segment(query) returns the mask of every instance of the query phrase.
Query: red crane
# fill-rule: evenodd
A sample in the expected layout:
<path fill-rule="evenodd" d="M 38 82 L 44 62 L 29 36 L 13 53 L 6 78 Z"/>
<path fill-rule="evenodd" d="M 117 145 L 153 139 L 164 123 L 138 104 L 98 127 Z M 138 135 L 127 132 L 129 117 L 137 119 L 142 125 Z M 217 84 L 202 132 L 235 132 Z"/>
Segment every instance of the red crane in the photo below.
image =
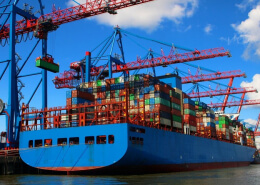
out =
<path fill-rule="evenodd" d="M 222 47 L 218 48 L 217 48 L 202 50 L 198 51 L 198 50 L 190 52 L 178 54 L 175 54 L 171 52 L 168 56 L 164 56 L 155 58 L 140 60 L 142 59 L 138 58 L 137 61 L 129 62 L 125 64 L 116 64 L 112 65 L 112 69 L 113 73 L 121 72 L 126 71 L 141 69 L 167 65 L 181 63 L 199 60 L 225 56 L 230 56 L 230 52 L 226 50 Z M 101 66 L 97 67 L 92 67 L 91 70 L 91 75 L 93 76 L 97 76 L 104 68 L 104 66 Z M 105 67 L 105 71 L 107 69 L 108 71 L 108 67 Z"/>
<path fill-rule="evenodd" d="M 240 70 L 233 70 L 235 71 L 231 71 L 219 72 L 206 74 L 194 75 L 183 77 L 182 78 L 182 84 L 191 83 L 201 82 L 204 81 L 215 80 L 231 78 L 238 77 L 246 77 L 246 74 L 241 72 Z"/>
<path fill-rule="evenodd" d="M 123 8 L 132 6 L 152 1 L 154 0 L 112 0 L 108 2 L 105 0 L 86 0 L 86 3 L 72 7 L 66 9 L 53 11 L 53 12 L 42 16 L 37 19 L 25 19 L 16 21 L 16 35 L 21 35 L 26 33 L 33 32 L 35 36 L 42 39 L 47 37 L 47 33 L 50 31 L 53 31 L 57 29 L 59 25 L 77 20 L 108 12 L 108 13 L 112 14 L 116 14 L 115 10 L 121 9 Z M 0 32 L 0 40 L 9 38 L 10 26 L 9 24 L 6 24 Z"/>
<path fill-rule="evenodd" d="M 256 126 L 254 132 L 255 137 L 256 136 L 260 136 L 260 132 L 258 131 L 257 130 L 259 125 L 260 119 L 260 114 L 259 114 L 257 124 L 256 122 Z"/>
<path fill-rule="evenodd" d="M 216 48 L 203 50 L 194 52 L 196 51 L 178 54 L 173 54 L 171 51 L 168 56 L 164 56 L 155 58 L 147 59 L 142 60 L 138 58 L 137 61 L 129 62 L 125 64 L 116 64 L 112 65 L 112 72 L 114 73 L 133 70 L 140 69 L 155 67 L 159 66 L 163 66 L 172 64 L 181 63 L 198 60 L 207 59 L 218 57 L 226 56 L 230 56 L 230 53 L 222 47 L 220 48 Z M 69 80 L 73 81 L 74 80 L 72 75 L 65 77 L 63 77 L 67 75 L 61 74 L 59 75 L 61 76 L 55 78 L 52 83 L 54 83 L 56 88 L 71 88 L 76 87 L 72 84 L 73 83 L 69 84 Z M 90 73 L 92 76 L 96 76 L 100 74 L 103 70 L 108 70 L 108 68 L 103 66 L 98 66 L 100 67 L 92 67 Z M 71 68 L 78 70 L 78 65 L 71 65 Z M 236 72 L 239 73 L 236 75 L 241 75 L 240 72 Z"/>
<path fill-rule="evenodd" d="M 246 87 L 242 88 L 231 88 L 229 92 L 228 93 L 226 89 L 222 90 L 223 89 L 217 90 L 213 90 L 201 92 L 195 92 L 189 93 L 186 95 L 188 95 L 192 98 L 210 97 L 214 96 L 218 96 L 230 94 L 238 94 L 242 93 L 257 92 L 257 90 L 252 87 Z"/>
<path fill-rule="evenodd" d="M 217 108 L 221 107 L 226 106 L 226 107 L 239 106 L 241 105 L 241 101 L 242 101 L 242 105 L 256 105 L 260 104 L 260 99 L 255 99 L 257 100 L 247 100 L 235 101 L 227 102 L 227 103 L 225 106 L 224 103 L 211 103 L 207 105 L 213 108 Z"/>

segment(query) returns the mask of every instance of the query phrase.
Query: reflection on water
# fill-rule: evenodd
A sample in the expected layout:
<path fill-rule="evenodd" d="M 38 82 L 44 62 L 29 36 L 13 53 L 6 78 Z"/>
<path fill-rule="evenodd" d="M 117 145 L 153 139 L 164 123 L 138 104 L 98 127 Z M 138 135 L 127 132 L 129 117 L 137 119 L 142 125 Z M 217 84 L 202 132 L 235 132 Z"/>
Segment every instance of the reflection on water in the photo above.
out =
<path fill-rule="evenodd" d="M 52 185 L 63 185 L 100 184 L 104 185 L 109 184 L 164 184 L 179 185 L 183 184 L 188 185 L 203 185 L 207 184 L 214 185 L 244 185 L 248 184 L 253 185 L 260 185 L 260 165 L 250 165 L 249 167 L 231 168 L 215 170 L 188 172 L 173 173 L 157 174 L 135 175 L 111 176 L 80 176 L 46 175 L 18 175 L 0 176 L 0 185 L 40 185 L 44 185 L 48 184 Z"/>

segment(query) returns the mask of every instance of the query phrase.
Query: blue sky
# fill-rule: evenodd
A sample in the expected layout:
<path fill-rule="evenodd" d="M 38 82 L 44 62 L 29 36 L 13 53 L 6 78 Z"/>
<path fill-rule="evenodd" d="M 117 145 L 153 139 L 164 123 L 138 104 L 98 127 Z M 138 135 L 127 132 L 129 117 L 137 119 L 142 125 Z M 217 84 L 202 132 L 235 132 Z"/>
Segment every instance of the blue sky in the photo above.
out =
<path fill-rule="evenodd" d="M 48 51 L 60 65 L 60 71 L 69 70 L 69 63 L 82 59 L 84 56 L 85 51 L 90 51 L 113 32 L 113 27 L 117 25 L 121 28 L 135 34 L 171 43 L 187 48 L 202 50 L 218 47 L 223 47 L 231 52 L 232 58 L 223 57 L 193 62 L 191 63 L 196 65 L 216 71 L 242 70 L 247 74 L 247 78 L 235 78 L 233 85 L 234 87 L 247 86 L 254 86 L 260 93 L 260 64 L 259 60 L 260 56 L 260 5 L 258 1 L 254 0 L 245 1 L 243 0 L 232 1 L 220 0 L 155 0 L 155 1 L 124 9 L 118 11 L 118 15 L 113 15 L 105 14 L 61 25 L 58 30 L 49 34 L 48 45 Z M 48 80 L 49 80 L 48 91 L 48 107 L 65 105 L 65 94 L 66 90 L 56 90 L 51 81 L 57 74 L 49 73 Z M 260 111 L 259 106 L 242 107 L 240 118 L 254 125 L 255 121 Z M 136 56 L 144 56 L 147 52 L 127 41 L 125 46 L 126 60 L 128 62 L 136 60 Z M 27 102 L 41 77 L 34 77 L 21 79 L 26 86 L 23 90 L 24 98 L 23 102 Z M 55 3 L 55 7 L 63 9 L 75 5 L 75 2 L 66 0 L 68 1 L 43 1 L 45 8 L 45 13 L 51 13 L 52 3 Z M 36 41 L 34 38 L 32 41 L 23 42 L 17 45 L 17 51 L 24 61 Z M 187 72 L 190 70 L 192 74 L 196 74 L 196 69 L 184 64 L 178 64 L 170 67 L 157 69 L 157 75 L 162 75 L 168 72 L 172 72 L 173 68 L 177 67 L 181 70 Z M 34 61 L 36 57 L 41 55 L 40 47 L 38 47 L 24 68 L 23 75 L 32 72 L 40 71 L 34 67 Z M 0 96 L 7 103 L 8 76 L 8 72 L 0 82 L 1 87 Z M 162 46 L 136 39 L 137 42 L 148 50 L 151 48 L 159 54 Z M 40 88 L 31 103 L 31 107 L 41 108 L 41 88 Z M 1 47 L 0 61 L 8 59 L 8 47 Z M 201 99 L 207 103 L 211 102 L 220 102 L 224 97 Z M 260 94 L 252 93 L 247 95 L 246 99 L 260 99 Z M 34 11 L 38 10 L 38 5 L 34 0 L 28 3 L 34 7 Z M 236 112 L 237 107 L 233 108 L 227 108 L 225 112 L 232 113 Z M 216 85 L 213 83 L 205 82 L 201 85 L 210 86 L 214 89 Z M 219 83 L 227 85 L 229 80 L 220 80 Z M 191 88 L 191 85 L 184 85 L 183 88 L 186 91 Z M 21 0 L 17 5 L 22 8 L 25 1 Z M 0 124 L 0 130 L 4 129 L 6 125 Z M 85 3 L 85 1 L 78 0 L 79 3 Z M 167 55 L 169 48 L 164 50 Z M 4 65 L 0 64 L 2 69 Z M 202 73 L 208 73 L 206 70 Z M 238 101 L 240 99 L 232 99 Z"/>

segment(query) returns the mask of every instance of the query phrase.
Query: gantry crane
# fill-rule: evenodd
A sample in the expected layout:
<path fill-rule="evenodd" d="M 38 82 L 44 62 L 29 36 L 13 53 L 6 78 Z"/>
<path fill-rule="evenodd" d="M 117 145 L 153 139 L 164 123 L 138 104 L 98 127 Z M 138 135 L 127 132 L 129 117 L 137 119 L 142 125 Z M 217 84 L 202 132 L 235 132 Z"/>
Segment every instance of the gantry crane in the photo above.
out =
<path fill-rule="evenodd" d="M 246 106 L 244 105 L 259 105 L 260 103 L 260 99 L 255 99 L 257 100 L 248 100 L 234 101 L 228 102 L 224 105 L 224 103 L 211 103 L 207 105 L 213 108 L 220 108 L 224 106 L 226 107 L 238 106 L 242 105 Z"/>
<path fill-rule="evenodd" d="M 206 81 L 216 80 L 232 78 L 237 77 L 246 77 L 246 74 L 241 72 L 240 70 L 232 70 L 234 71 L 217 72 L 206 74 L 201 74 L 193 75 L 182 77 L 182 84 L 190 83 L 194 83 Z"/>
<path fill-rule="evenodd" d="M 111 41 L 106 41 L 114 44 L 116 35 L 119 35 L 120 46 L 123 62 L 109 54 L 108 62 L 104 65 L 98 66 L 94 65 L 95 59 L 93 58 L 91 62 L 91 54 L 87 51 L 86 58 L 78 62 L 73 62 L 70 66 L 70 70 L 60 74 L 54 78 L 53 82 L 56 88 L 73 88 L 77 86 L 80 82 L 89 81 L 90 77 L 97 77 L 97 79 L 103 75 L 112 78 L 112 74 L 122 72 L 128 73 L 132 70 L 137 70 L 151 68 L 160 66 L 164 67 L 171 64 L 183 63 L 193 61 L 218 57 L 231 56 L 229 51 L 224 49 L 223 47 L 203 50 L 196 50 L 183 53 L 175 53 L 177 46 L 172 47 L 170 43 L 171 49 L 168 55 L 164 55 L 163 51 L 161 56 L 143 59 L 141 59 L 138 57 L 136 61 L 128 62 L 126 63 L 124 60 L 124 53 L 122 47 L 122 42 L 121 31 L 125 34 L 127 33 L 118 27 L 116 27 L 114 32 L 111 37 Z M 222 76 L 223 77 L 231 74 L 219 73 L 218 76 Z M 234 74 L 240 76 L 245 74 L 240 74 L 240 71 L 235 71 Z M 104 56 L 97 56 L 96 58 L 101 58 Z M 104 53 L 103 48 L 100 53 Z M 108 47 L 106 44 L 104 48 Z M 181 46 L 177 48 L 182 49 Z"/>
<path fill-rule="evenodd" d="M 234 88 L 231 88 L 229 92 L 227 92 L 227 89 L 212 90 L 208 91 L 195 92 L 187 93 L 187 95 L 191 98 L 196 98 L 209 97 L 225 95 L 230 94 L 237 94 L 253 92 L 257 92 L 257 90 L 256 89 L 252 87 L 236 88 L 232 87 Z"/>
<path fill-rule="evenodd" d="M 103 0 L 86 0 L 86 3 L 62 10 L 56 10 L 48 14 L 44 14 L 43 9 L 44 7 L 41 0 L 38 0 L 41 16 L 38 18 L 29 11 L 20 9 L 17 5 L 20 0 L 11 0 L 6 3 L 2 0 L 0 7 L 1 10 L 0 14 L 0 18 L 3 18 L 3 22 L 0 25 L 0 42 L 3 43 L 5 41 L 9 43 L 10 58 L 0 62 L 6 64 L 3 74 L 9 69 L 9 77 L 8 100 L 8 107 L 4 108 L 4 102 L 0 105 L 4 109 L 0 113 L 7 116 L 6 122 L 7 132 L 7 147 L 14 147 L 18 145 L 20 116 L 20 112 L 18 96 L 18 87 L 17 83 L 19 78 L 24 76 L 19 75 L 40 41 L 42 41 L 42 57 L 47 57 L 47 40 L 48 32 L 56 30 L 62 24 L 108 12 L 111 14 L 116 14 L 116 10 L 152 1 L 154 0 L 113 0 L 109 1 Z M 22 37 L 32 32 L 33 32 L 34 37 L 39 39 L 23 64 L 21 68 L 17 68 L 16 58 L 15 60 L 18 36 Z M 47 70 L 43 69 L 41 73 L 34 73 L 26 75 L 26 76 L 41 75 L 42 77 L 31 97 L 29 101 L 30 101 L 41 84 L 42 84 L 42 107 L 44 110 L 47 106 Z M 16 17 L 21 15 L 22 19 L 17 22 Z M 6 24 L 9 19 L 10 24 Z"/>

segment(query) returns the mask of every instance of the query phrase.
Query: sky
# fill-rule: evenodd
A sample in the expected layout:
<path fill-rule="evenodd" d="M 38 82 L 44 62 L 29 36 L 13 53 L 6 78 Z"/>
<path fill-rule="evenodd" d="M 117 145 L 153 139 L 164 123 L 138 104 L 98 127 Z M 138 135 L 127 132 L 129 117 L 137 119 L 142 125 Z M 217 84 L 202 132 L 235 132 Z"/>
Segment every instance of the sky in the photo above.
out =
<path fill-rule="evenodd" d="M 260 99 L 260 27 L 260 5 L 259 1 L 253 0 L 239 0 L 235 1 L 217 0 L 153 0 L 155 1 L 119 10 L 116 15 L 111 15 L 107 13 L 68 23 L 60 26 L 57 31 L 49 33 L 48 40 L 48 51 L 60 65 L 60 71 L 69 70 L 69 65 L 71 62 L 78 61 L 83 58 L 86 51 L 91 51 L 113 32 L 115 26 L 119 26 L 123 30 L 145 37 L 169 43 L 184 48 L 196 49 L 200 50 L 221 47 L 223 47 L 231 52 L 232 57 L 221 57 L 198 61 L 188 63 L 206 70 L 201 70 L 200 73 L 209 73 L 209 71 L 225 71 L 240 70 L 246 73 L 247 78 L 234 78 L 233 87 L 253 87 L 258 89 L 259 93 L 248 93 L 245 98 L 249 100 Z M 161 47 L 166 55 L 169 53 L 170 49 L 153 42 L 148 42 L 144 40 L 123 35 L 123 39 L 127 39 L 126 44 L 123 43 L 126 58 L 126 62 L 135 61 L 138 56 L 142 57 L 151 49 L 157 53 L 161 53 Z M 66 105 L 66 89 L 60 90 L 55 89 L 52 83 L 52 79 L 58 74 L 48 73 L 48 105 L 49 107 Z M 247 123 L 247 126 L 253 127 L 260 112 L 259 106 L 244 106 L 241 111 L 240 119 Z M 23 90 L 24 99 L 21 101 L 28 102 L 34 89 L 41 77 L 36 76 L 28 78 L 21 78 L 25 86 Z M 155 70 L 157 75 L 162 75 L 166 73 L 173 72 L 176 67 L 188 74 L 196 74 L 197 68 L 184 64 L 177 64 L 165 68 L 159 67 Z M 60 1 L 43 1 L 45 14 L 51 12 L 54 4 L 56 9 L 62 9 L 78 5 L 75 1 L 68 0 Z M 17 44 L 17 51 L 22 59 L 20 62 L 24 61 L 36 42 L 36 38 Z M 22 74 L 26 74 L 40 71 L 34 67 L 35 58 L 42 54 L 39 45 L 34 52 L 23 70 Z M 0 98 L 7 102 L 8 100 L 8 71 L 0 82 L 1 87 L 0 92 Z M 210 86 L 212 89 L 219 88 L 225 89 L 230 80 L 222 80 L 220 81 L 199 83 L 205 88 Z M 33 98 L 30 107 L 41 108 L 41 86 Z M 8 44 L 4 47 L 0 46 L 0 61 L 7 60 L 9 55 L 8 48 Z M 34 7 L 33 12 L 36 12 L 39 8 L 37 1 L 26 1 L 20 0 L 17 6 L 23 9 L 23 3 L 25 2 Z M 200 100 L 207 103 L 214 102 L 223 102 L 223 97 L 216 98 L 206 98 Z M 194 85 L 183 85 L 183 91 L 188 93 Z M 226 113 L 236 113 L 237 107 L 226 108 Z M 230 97 L 228 101 L 240 101 L 241 94 L 234 97 Z M 5 129 L 5 124 L 1 121 L 0 131 Z M 0 74 L 5 65 L 6 64 L 0 64 Z M 87 0 L 77 0 L 78 3 L 85 3 Z M 146 73 L 147 69 L 140 71 Z M 0 18 L 0 24 L 4 21 Z"/>

